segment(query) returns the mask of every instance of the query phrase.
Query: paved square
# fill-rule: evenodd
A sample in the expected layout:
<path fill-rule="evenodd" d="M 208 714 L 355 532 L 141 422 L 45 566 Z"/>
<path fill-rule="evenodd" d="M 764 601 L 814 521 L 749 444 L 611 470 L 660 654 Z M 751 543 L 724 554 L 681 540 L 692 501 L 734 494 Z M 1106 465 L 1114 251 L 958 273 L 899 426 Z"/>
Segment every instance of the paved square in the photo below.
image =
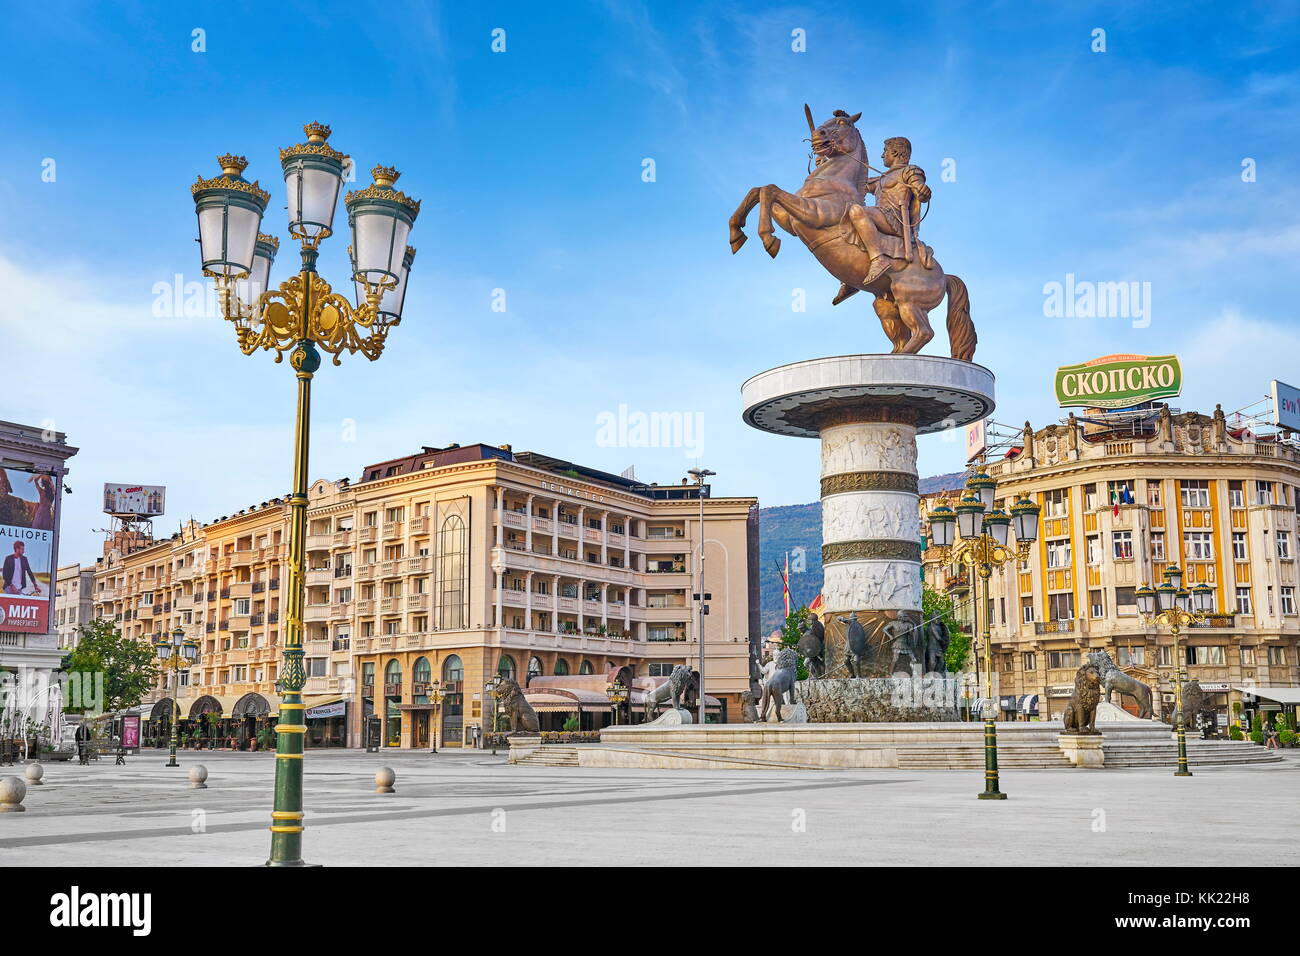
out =
<path fill-rule="evenodd" d="M 978 801 L 983 775 L 969 771 L 743 772 L 640 771 L 512 766 L 486 752 L 364 754 L 357 751 L 314 751 L 306 759 L 307 810 L 304 858 L 326 865 L 670 864 L 971 865 L 1296 865 L 1300 849 L 1290 835 L 1300 829 L 1300 807 L 1294 799 L 1300 762 L 1290 754 L 1282 765 L 1200 769 L 1192 779 L 1176 779 L 1169 770 L 1011 771 L 1001 776 L 1006 802 Z M 128 766 L 46 763 L 45 785 L 28 789 L 25 814 L 0 814 L 0 850 L 9 866 L 80 866 L 251 865 L 266 860 L 274 758 L 270 754 L 182 753 L 180 770 L 164 768 L 165 754 L 130 758 Z M 374 794 L 373 772 L 386 764 L 397 772 L 396 794 Z M 187 769 L 200 761 L 209 768 L 209 790 L 188 789 Z"/>

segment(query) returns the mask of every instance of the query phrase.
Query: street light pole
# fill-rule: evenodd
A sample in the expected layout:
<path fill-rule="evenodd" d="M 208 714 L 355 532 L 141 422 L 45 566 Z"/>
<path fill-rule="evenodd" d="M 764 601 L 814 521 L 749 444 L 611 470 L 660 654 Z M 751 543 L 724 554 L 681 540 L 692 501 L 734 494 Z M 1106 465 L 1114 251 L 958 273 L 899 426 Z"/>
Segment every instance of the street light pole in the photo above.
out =
<path fill-rule="evenodd" d="M 197 660 L 199 648 L 196 642 L 186 640 L 183 628 L 177 625 L 169 637 L 160 633 L 155 640 L 155 649 L 161 665 L 171 671 L 172 679 L 172 717 L 169 738 L 169 759 L 165 767 L 177 767 L 178 729 L 180 710 L 178 698 L 179 694 L 179 669 L 188 668 Z"/>
<path fill-rule="evenodd" d="M 705 542 L 704 493 L 706 479 L 717 474 L 709 469 L 695 468 L 687 472 L 696 480 L 699 505 L 699 528 L 698 591 L 695 596 L 698 603 L 698 684 L 697 719 L 700 726 L 705 725 L 706 714 L 704 685 L 705 657 L 705 618 L 709 611 L 707 602 L 711 597 L 705 590 Z"/>
<path fill-rule="evenodd" d="M 224 317 L 235 326 L 240 350 L 247 356 L 260 349 L 274 351 L 279 363 L 287 351 L 297 379 L 288 571 L 283 656 L 279 678 L 284 691 L 277 726 L 276 777 L 269 866 L 300 866 L 303 827 L 304 689 L 303 610 L 305 602 L 305 549 L 312 375 L 320 368 L 322 349 L 337 366 L 344 351 L 375 360 L 382 354 L 389 329 L 400 323 L 407 281 L 416 250 L 405 244 L 421 204 L 392 187 L 401 174 L 391 167 L 375 166 L 372 185 L 345 196 L 353 244 L 349 247 L 356 306 L 316 273 L 319 244 L 330 236 L 348 157 L 329 146 L 330 127 L 311 122 L 304 127 L 307 141 L 279 151 L 286 186 L 289 236 L 300 241 L 301 266 L 298 274 L 271 290 L 268 278 L 280 241 L 259 231 L 270 194 L 242 177 L 248 160 L 232 154 L 219 157 L 221 176 L 195 182 L 191 188 L 197 213 L 203 274 L 214 279 Z"/>
<path fill-rule="evenodd" d="M 1186 747 L 1185 718 L 1183 707 L 1184 662 L 1179 639 L 1182 628 L 1194 624 L 1203 623 L 1213 611 L 1214 590 L 1204 583 L 1193 586 L 1190 590 L 1182 587 L 1183 572 L 1175 565 L 1164 569 L 1165 582 L 1155 589 L 1145 585 L 1136 592 L 1139 612 L 1148 625 L 1169 627 L 1173 638 L 1175 685 L 1175 729 L 1178 756 L 1175 776 L 1188 777 L 1193 775 L 1189 768 Z"/>
<path fill-rule="evenodd" d="M 984 645 L 985 700 L 984 705 L 985 788 L 977 797 L 987 800 L 1003 800 L 1007 796 L 1000 788 L 997 754 L 996 715 L 993 690 L 991 646 L 992 642 L 989 584 L 993 569 L 1012 562 L 1025 560 L 1038 534 L 1039 506 L 1023 498 L 1013 505 L 1010 514 L 995 507 L 996 482 L 986 474 L 978 473 L 967 482 L 967 492 L 955 510 L 942 503 L 929 513 L 930 538 L 943 560 L 951 560 L 968 569 L 974 595 L 973 633 L 980 636 Z M 1013 524 L 1016 545 L 1009 545 Z M 959 533 L 961 542 L 955 543 L 954 531 Z"/>

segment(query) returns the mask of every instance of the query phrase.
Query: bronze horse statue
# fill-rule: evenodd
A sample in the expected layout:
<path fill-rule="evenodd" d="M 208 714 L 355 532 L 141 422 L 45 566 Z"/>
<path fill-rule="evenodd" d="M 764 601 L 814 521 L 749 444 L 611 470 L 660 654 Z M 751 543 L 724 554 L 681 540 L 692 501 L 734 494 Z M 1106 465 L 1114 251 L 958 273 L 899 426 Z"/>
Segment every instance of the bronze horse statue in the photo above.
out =
<path fill-rule="evenodd" d="M 883 158 L 889 168 L 878 177 L 871 177 L 865 144 L 854 123 L 863 115 L 839 112 L 817 127 L 808 106 L 804 105 L 816 164 L 797 193 L 790 193 L 772 184 L 751 188 L 729 221 L 731 252 L 737 252 L 748 238 L 743 231 L 749 211 L 759 206 L 758 233 L 767 252 L 774 258 L 781 247 L 771 222 L 800 239 L 842 286 L 831 304 L 836 305 L 861 290 L 874 294 L 873 306 L 896 353 L 917 353 L 934 335 L 927 315 L 948 295 L 947 325 L 953 359 L 972 360 L 977 342 L 966 287 L 960 278 L 944 273 L 929 248 L 916 237 L 920 204 L 930 196 L 920 168 L 910 165 L 910 144 L 900 136 L 887 141 Z M 887 207 L 881 204 L 884 197 L 908 197 Z M 877 206 L 864 205 L 868 190 L 877 196 Z"/>

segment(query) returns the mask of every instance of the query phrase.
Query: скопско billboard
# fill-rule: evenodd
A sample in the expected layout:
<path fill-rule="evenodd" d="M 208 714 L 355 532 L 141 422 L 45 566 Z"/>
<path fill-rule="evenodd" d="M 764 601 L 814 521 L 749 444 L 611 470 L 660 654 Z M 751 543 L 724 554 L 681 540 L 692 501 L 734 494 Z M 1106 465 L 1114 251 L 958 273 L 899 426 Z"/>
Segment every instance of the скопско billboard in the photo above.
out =
<path fill-rule="evenodd" d="M 52 555 L 56 524 L 57 482 L 52 476 L 19 469 L 3 468 L 0 472 L 0 631 L 44 633 L 49 630 L 51 596 L 54 574 Z"/>

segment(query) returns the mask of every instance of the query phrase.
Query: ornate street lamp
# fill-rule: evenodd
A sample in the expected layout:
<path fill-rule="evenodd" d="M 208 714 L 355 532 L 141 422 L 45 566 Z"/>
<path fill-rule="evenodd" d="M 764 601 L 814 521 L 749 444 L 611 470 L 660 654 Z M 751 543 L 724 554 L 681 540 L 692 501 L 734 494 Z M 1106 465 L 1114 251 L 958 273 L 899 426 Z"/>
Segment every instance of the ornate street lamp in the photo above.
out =
<path fill-rule="evenodd" d="M 696 481 L 699 504 L 699 523 L 700 533 L 698 566 L 699 574 L 698 591 L 693 595 L 698 605 L 698 710 L 697 719 L 700 726 L 705 725 L 706 713 L 704 686 L 705 658 L 705 618 L 709 613 L 709 603 L 712 595 L 705 591 L 705 529 L 704 506 L 704 487 L 708 478 L 717 475 L 714 471 L 703 468 L 692 468 L 687 473 Z"/>
<path fill-rule="evenodd" d="M 191 668 L 199 657 L 199 646 L 196 642 L 186 639 L 184 628 L 177 626 L 169 637 L 159 633 L 155 638 L 154 647 L 161 666 L 166 670 L 170 670 L 172 677 L 172 717 L 169 738 L 169 760 L 165 767 L 177 767 L 178 727 L 180 712 L 178 697 L 179 691 L 179 670 Z"/>
<path fill-rule="evenodd" d="M 997 481 L 980 472 L 968 481 L 966 493 L 954 510 L 942 503 L 928 514 L 929 538 L 941 562 L 961 564 L 969 568 L 975 595 L 973 614 L 975 634 L 982 633 L 985 658 L 985 702 L 984 723 L 985 758 L 985 789 L 978 795 L 980 799 L 1000 800 L 1007 797 L 999 788 L 991 651 L 992 639 L 988 608 L 989 581 L 993 570 L 1009 562 L 1026 560 L 1037 537 L 1039 507 L 1023 498 L 1012 507 L 1011 514 L 993 508 Z M 1008 544 L 1013 525 L 1016 541 L 1014 549 Z M 954 542 L 954 524 L 961 543 Z"/>
<path fill-rule="evenodd" d="M 277 734 L 276 781 L 269 866 L 302 866 L 304 721 L 303 610 L 311 381 L 325 351 L 337 366 L 344 351 L 374 360 L 382 354 L 388 329 L 400 323 L 407 276 L 415 252 L 405 245 L 421 204 L 391 187 L 399 175 L 393 168 L 376 166 L 373 184 L 345 197 L 352 234 L 352 280 L 358 292 L 354 306 L 315 271 L 320 243 L 331 235 L 347 157 L 327 144 L 331 128 L 312 122 L 304 127 L 307 141 L 279 151 L 287 196 L 289 235 L 300 242 L 301 270 L 272 290 L 269 275 L 279 241 L 259 231 L 269 194 L 242 176 L 248 161 L 235 155 L 220 156 L 221 176 L 208 180 L 200 179 L 191 187 L 198 216 L 203 273 L 214 278 L 224 317 L 235 326 L 238 344 L 246 356 L 260 349 L 274 351 L 277 364 L 287 351 L 298 382 L 290 520 L 289 567 L 281 677 L 283 690 Z"/>
<path fill-rule="evenodd" d="M 613 707 L 613 723 L 616 727 L 619 723 L 619 717 L 623 704 L 628 700 L 629 694 L 628 688 L 621 681 L 617 679 L 607 687 L 607 695 Z"/>
<path fill-rule="evenodd" d="M 431 739 L 432 745 L 431 755 L 437 755 L 438 749 L 439 706 L 443 699 L 443 694 L 439 680 L 431 680 L 426 695 L 433 705 L 433 730 Z"/>
<path fill-rule="evenodd" d="M 1178 763 L 1174 775 L 1182 777 L 1192 776 L 1187 759 L 1185 725 L 1183 710 L 1184 661 L 1179 642 L 1181 628 L 1202 623 L 1213 613 L 1214 589 L 1204 583 L 1195 585 L 1189 591 L 1181 587 L 1183 572 L 1174 564 L 1164 571 L 1165 582 L 1155 588 L 1144 586 L 1137 590 L 1136 595 L 1139 613 L 1148 626 L 1167 626 L 1172 633 L 1175 671 L 1175 730 L 1178 748 Z"/>
<path fill-rule="evenodd" d="M 492 713 L 490 731 L 491 748 L 492 754 L 496 756 L 496 745 L 498 702 L 496 692 L 502 681 L 501 674 L 496 674 L 485 683 L 485 689 L 492 702 Z"/>

